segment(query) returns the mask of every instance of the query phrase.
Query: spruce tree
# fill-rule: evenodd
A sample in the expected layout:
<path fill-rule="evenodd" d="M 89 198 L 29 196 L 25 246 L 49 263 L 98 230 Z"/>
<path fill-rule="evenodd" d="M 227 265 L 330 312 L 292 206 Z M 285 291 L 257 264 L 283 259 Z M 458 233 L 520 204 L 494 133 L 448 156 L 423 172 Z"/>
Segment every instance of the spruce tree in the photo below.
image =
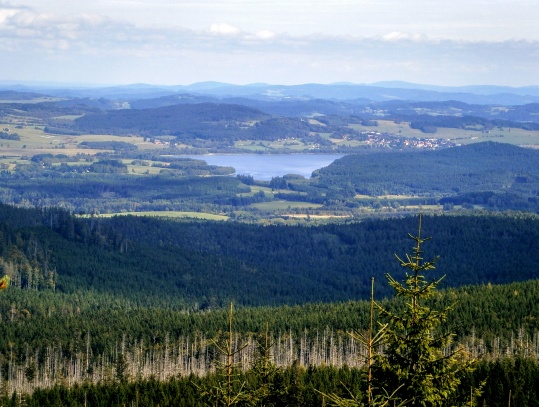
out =
<path fill-rule="evenodd" d="M 228 319 L 229 325 L 226 339 L 222 341 L 215 339 L 213 343 L 221 360 L 216 361 L 217 384 L 213 386 L 207 386 L 205 389 L 195 385 L 201 391 L 200 396 L 207 406 L 216 407 L 222 406 L 227 407 L 244 404 L 251 398 L 245 388 L 246 382 L 239 379 L 239 369 L 233 358 L 242 351 L 248 345 L 239 346 L 235 346 L 233 335 L 233 305 L 231 302 Z"/>
<path fill-rule="evenodd" d="M 422 216 L 419 215 L 418 236 L 408 235 L 414 242 L 412 255 L 406 254 L 405 260 L 396 255 L 401 267 L 406 269 L 404 281 L 400 283 L 390 275 L 386 274 L 390 286 L 395 290 L 396 296 L 404 299 L 404 308 L 399 311 L 392 311 L 379 306 L 380 316 L 388 324 L 384 332 L 384 351 L 375 355 L 373 366 L 373 391 L 382 397 L 386 394 L 391 394 L 406 405 L 427 407 L 466 405 L 465 401 L 456 400 L 461 377 L 471 370 L 472 361 L 466 359 L 464 354 L 458 349 L 451 348 L 453 334 L 443 332 L 441 328 L 452 307 L 439 310 L 432 309 L 428 302 L 434 295 L 443 278 L 429 281 L 424 275 L 435 268 L 437 257 L 429 261 L 423 259 L 422 246 L 429 238 L 421 238 L 421 228 Z"/>
<path fill-rule="evenodd" d="M 285 396 L 286 390 L 283 386 L 278 385 L 279 377 L 282 373 L 281 369 L 275 365 L 271 352 L 274 344 L 270 339 L 269 332 L 269 325 L 267 322 L 265 333 L 262 337 L 256 340 L 256 350 L 257 356 L 248 374 L 251 379 L 249 395 L 249 401 L 251 405 L 268 407 L 280 405 L 280 399 Z"/>
<path fill-rule="evenodd" d="M 349 393 L 347 397 L 340 396 L 334 393 L 328 394 L 322 393 L 322 395 L 328 399 L 331 405 L 339 407 L 403 407 L 405 402 L 394 397 L 396 390 L 391 394 L 385 392 L 375 395 L 373 388 L 373 376 L 372 376 L 374 360 L 376 356 L 376 348 L 380 346 L 384 339 L 384 333 L 388 324 L 380 325 L 378 331 L 374 332 L 374 308 L 375 303 L 374 298 L 374 277 L 371 281 L 370 313 L 369 316 L 369 328 L 366 334 L 359 332 L 350 332 L 351 337 L 366 348 L 368 354 L 363 358 L 366 366 L 366 380 L 367 388 L 365 394 L 353 394 L 350 390 L 346 389 Z"/>

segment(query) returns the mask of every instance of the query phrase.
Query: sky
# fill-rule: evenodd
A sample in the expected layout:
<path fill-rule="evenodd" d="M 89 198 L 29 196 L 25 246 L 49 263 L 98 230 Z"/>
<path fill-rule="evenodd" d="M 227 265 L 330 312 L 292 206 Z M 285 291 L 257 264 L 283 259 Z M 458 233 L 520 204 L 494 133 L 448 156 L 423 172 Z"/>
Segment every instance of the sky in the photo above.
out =
<path fill-rule="evenodd" d="M 527 86 L 539 84 L 539 1 L 533 0 L 273 0 L 0 0 L 0 82 L 46 82 L 72 84 L 114 85 L 138 83 L 169 85 L 186 85 L 198 82 L 215 81 L 237 84 L 264 83 L 288 85 L 310 83 L 401 81 L 443 86 L 484 85 Z"/>

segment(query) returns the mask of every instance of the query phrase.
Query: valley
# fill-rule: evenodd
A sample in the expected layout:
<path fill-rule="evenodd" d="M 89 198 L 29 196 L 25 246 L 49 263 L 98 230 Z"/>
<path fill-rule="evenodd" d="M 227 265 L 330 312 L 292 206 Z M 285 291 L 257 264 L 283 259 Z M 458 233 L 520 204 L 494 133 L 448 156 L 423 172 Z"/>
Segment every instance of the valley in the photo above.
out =
<path fill-rule="evenodd" d="M 401 329 L 393 317 L 406 319 L 411 308 L 422 325 L 413 326 L 433 340 L 419 347 L 448 370 L 452 378 L 451 403 L 474 405 L 535 405 L 539 364 L 539 286 L 539 127 L 537 102 L 518 94 L 501 96 L 448 93 L 463 100 L 446 99 L 438 92 L 420 92 L 422 100 L 416 100 L 402 88 L 369 89 L 371 99 L 356 99 L 359 87 L 283 87 L 277 92 L 221 86 L 201 87 L 195 89 L 154 90 L 134 88 L 61 90 L 26 89 L 0 91 L 0 272 L 11 280 L 0 293 L 0 402 L 4 405 L 187 406 L 226 405 L 224 395 L 241 395 L 239 405 L 364 405 L 370 382 L 365 377 L 371 369 L 383 390 L 393 388 L 386 378 L 395 373 L 385 362 L 394 350 L 390 333 Z M 238 171 L 233 162 L 211 163 L 207 154 L 241 157 L 278 159 L 279 172 Z M 286 170 L 286 161 L 308 158 L 332 158 L 304 173 Z M 386 401 L 405 403 L 411 396 L 377 392 Z M 381 337 L 379 347 L 369 342 L 369 334 Z M 406 347 L 421 339 L 406 336 Z"/>

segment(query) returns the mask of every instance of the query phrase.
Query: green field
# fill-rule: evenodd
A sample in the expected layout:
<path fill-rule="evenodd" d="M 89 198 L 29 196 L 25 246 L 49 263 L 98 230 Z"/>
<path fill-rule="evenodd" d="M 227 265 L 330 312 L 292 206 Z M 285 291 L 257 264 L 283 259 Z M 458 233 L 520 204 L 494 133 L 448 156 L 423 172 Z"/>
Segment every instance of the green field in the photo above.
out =
<path fill-rule="evenodd" d="M 253 196 L 262 191 L 265 195 L 270 196 L 274 194 L 287 194 L 306 195 L 306 192 L 299 192 L 290 190 L 280 189 L 275 190 L 271 188 L 257 185 L 250 185 L 251 192 L 241 193 L 237 195 L 239 196 L 246 197 Z"/>
<path fill-rule="evenodd" d="M 8 124 L 1 124 L 0 127 L 9 129 L 10 133 L 16 133 L 20 136 L 20 140 L 0 140 L 0 155 L 17 156 L 31 156 L 36 154 L 45 153 L 73 155 L 78 153 L 85 154 L 95 154 L 103 150 L 90 149 L 79 147 L 79 144 L 85 141 L 112 141 L 127 142 L 136 145 L 139 150 L 162 149 L 162 145 L 152 143 L 139 136 L 119 136 L 102 134 L 100 135 L 82 135 L 78 136 L 62 135 L 46 133 L 43 126 L 37 126 L 21 124 L 22 119 L 14 123 Z"/>
<path fill-rule="evenodd" d="M 539 131 L 531 131 L 515 128 L 495 128 L 487 132 L 464 129 L 446 128 L 438 128 L 436 133 L 424 133 L 419 130 L 410 128 L 409 123 L 405 122 L 398 123 L 393 121 L 385 120 L 378 120 L 378 126 L 374 127 L 354 124 L 349 127 L 361 131 L 374 131 L 382 133 L 387 133 L 396 136 L 423 138 L 444 139 L 460 144 L 467 144 L 488 141 L 493 141 L 517 145 L 534 147 L 539 146 Z"/>
<path fill-rule="evenodd" d="M 323 205 L 305 202 L 286 201 L 276 200 L 277 201 L 257 203 L 250 205 L 250 207 L 253 207 L 259 210 L 266 211 L 271 211 L 293 209 L 314 209 L 322 207 Z"/>
<path fill-rule="evenodd" d="M 272 188 L 255 185 L 251 185 L 250 187 L 251 191 L 250 192 L 242 193 L 238 194 L 238 196 L 247 197 L 253 196 L 258 193 L 262 191 L 264 194 L 268 194 L 270 196 L 275 192 L 271 189 Z"/>
<path fill-rule="evenodd" d="M 225 221 L 229 219 L 228 216 L 208 213 L 193 212 L 173 211 L 142 211 L 140 212 L 124 212 L 118 213 L 104 214 L 96 215 L 99 217 L 108 218 L 116 216 L 124 216 L 128 215 L 137 216 L 150 216 L 154 217 L 175 218 L 186 218 L 195 219 L 214 220 Z M 89 217 L 89 215 L 83 215 L 83 217 Z"/>

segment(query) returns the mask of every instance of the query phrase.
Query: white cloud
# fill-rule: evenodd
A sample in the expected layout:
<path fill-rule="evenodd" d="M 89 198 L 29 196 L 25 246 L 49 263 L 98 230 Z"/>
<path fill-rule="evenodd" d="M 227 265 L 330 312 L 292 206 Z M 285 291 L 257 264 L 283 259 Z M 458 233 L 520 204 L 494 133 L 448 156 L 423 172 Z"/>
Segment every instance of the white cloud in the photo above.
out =
<path fill-rule="evenodd" d="M 204 30 L 216 23 L 225 23 L 244 32 L 256 32 L 263 29 L 278 33 L 289 33 L 295 36 L 300 36 L 323 32 L 328 35 L 379 36 L 392 32 L 413 33 L 444 38 L 480 40 L 522 38 L 539 39 L 539 27 L 536 23 L 539 12 L 539 3 L 535 0 L 454 0 L 450 2 L 438 2 L 430 0 L 287 0 L 94 0 L 90 2 L 57 0 L 12 0 L 18 3 L 23 2 L 29 5 L 38 13 L 54 13 L 60 15 L 74 15 L 85 13 L 104 15 L 113 20 L 123 21 L 140 27 L 150 27 L 163 29 L 180 28 L 196 31 Z M 0 3 L 0 8 L 8 3 Z"/>
<path fill-rule="evenodd" d="M 216 34 L 223 34 L 227 35 L 234 34 L 232 35 L 238 34 L 242 31 L 241 30 L 231 25 L 223 23 L 219 23 L 221 24 L 212 24 L 210 27 L 210 32 Z"/>
<path fill-rule="evenodd" d="M 397 31 L 394 31 L 387 34 L 381 36 L 382 40 L 387 41 L 393 42 L 404 41 L 431 41 L 433 40 L 428 38 L 424 35 L 418 34 L 419 33 L 413 34 L 405 33 Z"/>
<path fill-rule="evenodd" d="M 536 53 L 538 44 L 534 41 L 471 41 L 446 39 L 412 32 L 389 31 L 382 35 L 364 36 L 315 34 L 311 35 L 293 35 L 265 29 L 249 32 L 227 23 L 217 23 L 210 25 L 208 30 L 192 30 L 177 28 L 164 28 L 142 27 L 133 24 L 111 20 L 104 16 L 96 14 L 61 15 L 50 13 L 39 13 L 29 9 L 8 7 L 4 3 L 0 3 L 0 31 L 4 40 L 0 40 L 0 46 L 8 39 L 22 48 L 31 48 L 45 39 L 49 41 L 62 41 L 61 49 L 95 50 L 104 54 L 109 54 L 120 50 L 124 52 L 145 48 L 150 58 L 152 52 L 157 53 L 165 51 L 169 53 L 191 50 L 225 53 L 233 51 L 250 53 L 277 52 L 285 54 L 298 52 L 334 55 L 378 54 L 381 59 L 386 58 L 387 52 L 411 52 L 417 55 L 428 53 L 435 53 L 439 55 L 459 53 L 465 55 L 472 53 L 471 49 L 479 49 L 481 54 L 490 56 L 494 49 L 505 52 L 518 48 L 519 52 Z M 38 53 L 39 49 L 32 48 Z"/>
<path fill-rule="evenodd" d="M 0 9 L 0 25 L 4 23 L 7 19 L 12 17 L 19 12 L 17 9 L 11 9 L 5 8 L 7 9 Z"/>
<path fill-rule="evenodd" d="M 104 82 L 97 75 L 109 75 L 110 80 L 146 82 L 153 78 L 155 82 L 184 83 L 190 80 L 210 80 L 286 82 L 332 82 L 341 81 L 362 82 L 397 79 L 420 82 L 425 81 L 456 84 L 483 83 L 503 83 L 537 84 L 535 71 L 539 63 L 539 42 L 532 39 L 526 41 L 499 39 L 477 41 L 457 35 L 443 35 L 443 30 L 421 30 L 414 26 L 367 25 L 362 32 L 302 34 L 274 29 L 270 19 L 247 21 L 251 15 L 215 21 L 228 21 L 219 23 L 210 22 L 201 28 L 186 28 L 181 24 L 147 25 L 113 18 L 90 9 L 77 13 L 72 8 L 61 13 L 53 9 L 41 10 L 9 4 L 0 0 L 0 53 L 5 63 L 0 65 L 0 77 L 15 79 L 23 71 L 30 75 L 33 68 L 36 77 L 55 76 L 61 78 L 68 75 L 92 78 L 97 82 Z M 197 2 L 156 0 L 162 6 L 187 9 L 199 7 Z M 220 11 L 228 11 L 227 16 L 244 2 L 239 0 L 219 2 Z M 46 58 L 47 64 L 28 64 L 29 59 L 38 57 Z M 136 7 L 149 11 L 150 3 L 139 0 Z M 260 7 L 269 9 L 271 2 L 263 0 Z M 125 5 L 125 1 L 111 0 L 116 6 Z M 378 2 L 368 2 L 370 8 L 376 9 Z M 472 27 L 468 20 L 462 19 L 462 25 Z M 322 7 L 322 2 L 314 3 L 313 8 Z M 478 29 L 485 23 L 478 20 Z M 366 22 L 368 16 L 358 16 Z M 207 7 L 211 3 L 201 0 Z M 52 5 L 60 0 L 51 0 Z M 343 0 L 338 5 L 349 3 Z M 107 66 L 106 71 L 98 67 Z"/>
<path fill-rule="evenodd" d="M 277 35 L 273 32 L 268 30 L 263 30 L 259 31 L 255 34 L 257 38 L 259 38 L 265 40 L 274 38 Z"/>

